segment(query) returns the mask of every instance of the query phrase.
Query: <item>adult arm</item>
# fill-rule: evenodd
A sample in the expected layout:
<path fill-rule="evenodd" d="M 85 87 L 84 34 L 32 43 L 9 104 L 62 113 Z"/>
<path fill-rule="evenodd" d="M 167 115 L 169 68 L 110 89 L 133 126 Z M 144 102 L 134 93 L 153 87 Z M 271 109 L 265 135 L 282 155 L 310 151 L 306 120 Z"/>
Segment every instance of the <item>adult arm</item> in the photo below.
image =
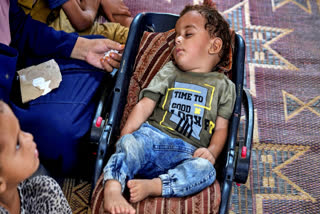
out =
<path fill-rule="evenodd" d="M 102 69 L 104 69 L 110 72 L 115 68 L 120 68 L 120 63 L 122 56 L 121 54 L 112 53 L 105 59 L 103 59 L 105 52 L 111 50 L 116 50 L 121 51 L 124 49 L 124 45 L 122 45 L 114 41 L 107 39 L 89 39 L 78 37 L 77 41 L 72 51 L 71 56 L 73 58 L 83 60 L 96 67 Z"/>
<path fill-rule="evenodd" d="M 215 128 L 214 133 L 211 138 L 210 143 L 208 148 L 199 148 L 195 151 L 193 156 L 196 157 L 200 157 L 204 158 L 208 160 L 214 165 L 216 160 L 221 152 L 223 148 L 227 138 L 228 130 L 228 125 L 229 121 L 226 119 L 222 117 L 218 116 L 216 120 L 216 124 Z"/>
<path fill-rule="evenodd" d="M 77 31 L 82 31 L 92 26 L 96 17 L 100 4 L 100 0 L 80 0 L 82 1 L 74 0 L 69 0 L 63 4 L 62 8 L 66 14 L 72 25 Z"/>
<path fill-rule="evenodd" d="M 10 0 L 10 11 L 9 16 L 10 20 L 11 42 L 10 46 L 16 48 L 20 54 L 20 56 L 24 54 L 28 55 L 33 54 L 37 56 L 60 57 L 69 57 L 77 40 L 78 36 L 75 34 L 68 34 L 62 31 L 56 31 L 52 28 L 48 27 L 47 25 L 32 19 L 29 15 L 25 15 L 22 9 L 17 6 L 17 0 Z"/>
<path fill-rule="evenodd" d="M 114 67 L 118 68 L 121 60 L 121 55 L 114 54 L 109 58 L 103 61 L 99 60 L 104 56 L 104 52 L 114 49 L 120 51 L 125 47 L 116 42 L 106 39 L 92 39 L 92 40 L 79 37 L 75 34 L 71 34 L 61 31 L 57 31 L 50 27 L 42 23 L 32 19 L 31 17 L 26 15 L 17 5 L 16 0 L 10 0 L 10 27 L 12 39 L 11 46 L 17 49 L 21 56 L 33 54 L 36 56 L 43 56 L 55 58 L 60 57 L 67 58 L 71 57 L 77 59 L 83 60 L 96 67 L 102 69 L 109 71 Z"/>
<path fill-rule="evenodd" d="M 135 106 L 132 111 L 129 115 L 124 127 L 121 132 L 121 136 L 131 133 L 138 129 L 148 118 L 152 113 L 156 105 L 156 102 L 153 100 L 147 97 L 143 97 Z"/>

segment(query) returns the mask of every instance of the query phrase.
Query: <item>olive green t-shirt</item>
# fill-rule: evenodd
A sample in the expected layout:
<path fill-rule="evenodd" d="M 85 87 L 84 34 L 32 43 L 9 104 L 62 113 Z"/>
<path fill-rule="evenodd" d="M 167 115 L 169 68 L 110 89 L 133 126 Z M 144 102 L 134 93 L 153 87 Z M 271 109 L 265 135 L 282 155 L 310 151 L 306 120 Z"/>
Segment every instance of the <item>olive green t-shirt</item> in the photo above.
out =
<path fill-rule="evenodd" d="M 148 87 L 141 91 L 140 98 L 147 97 L 153 100 L 157 103 L 152 115 L 148 119 L 149 123 L 172 137 L 179 138 L 198 148 L 209 146 L 211 137 L 214 132 L 217 115 L 229 120 L 233 110 L 236 95 L 234 83 L 223 74 L 216 72 L 204 73 L 184 72 L 180 70 L 170 61 L 157 73 L 148 86 Z"/>

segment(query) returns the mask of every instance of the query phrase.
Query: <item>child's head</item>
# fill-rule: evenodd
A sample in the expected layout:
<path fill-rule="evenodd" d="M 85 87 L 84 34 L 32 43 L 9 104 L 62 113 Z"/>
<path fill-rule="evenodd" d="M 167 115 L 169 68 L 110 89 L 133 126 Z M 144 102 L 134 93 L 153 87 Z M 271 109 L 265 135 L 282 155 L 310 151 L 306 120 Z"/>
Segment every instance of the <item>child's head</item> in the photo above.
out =
<path fill-rule="evenodd" d="M 204 5 L 187 5 L 181 13 L 175 28 L 176 32 L 174 57 L 177 64 L 183 71 L 204 72 L 210 72 L 219 62 L 227 57 L 229 52 L 231 38 L 229 30 L 229 25 L 219 12 L 214 8 Z"/>
<path fill-rule="evenodd" d="M 6 189 L 18 184 L 27 178 L 34 173 L 37 169 L 39 165 L 38 153 L 35 142 L 33 140 L 33 136 L 29 133 L 23 132 L 20 128 L 19 123 L 17 119 L 7 104 L 0 100 L 0 193 L 3 193 Z"/>

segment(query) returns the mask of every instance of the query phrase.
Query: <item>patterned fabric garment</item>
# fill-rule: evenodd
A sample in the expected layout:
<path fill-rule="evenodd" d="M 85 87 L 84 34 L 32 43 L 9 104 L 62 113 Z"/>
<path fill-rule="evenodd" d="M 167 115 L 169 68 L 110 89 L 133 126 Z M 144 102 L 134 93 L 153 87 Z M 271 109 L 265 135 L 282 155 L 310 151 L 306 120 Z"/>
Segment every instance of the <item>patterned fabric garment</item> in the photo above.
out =
<path fill-rule="evenodd" d="M 60 187 L 57 182 L 53 179 L 47 176 L 37 176 L 30 179 L 25 180 L 18 186 L 18 190 L 20 198 L 21 207 L 20 212 L 22 214 L 30 214 L 28 213 L 37 214 L 43 213 L 58 214 L 67 214 L 72 213 L 71 209 Z M 4 208 L 0 206 L 0 214 L 9 214 L 9 212 Z"/>

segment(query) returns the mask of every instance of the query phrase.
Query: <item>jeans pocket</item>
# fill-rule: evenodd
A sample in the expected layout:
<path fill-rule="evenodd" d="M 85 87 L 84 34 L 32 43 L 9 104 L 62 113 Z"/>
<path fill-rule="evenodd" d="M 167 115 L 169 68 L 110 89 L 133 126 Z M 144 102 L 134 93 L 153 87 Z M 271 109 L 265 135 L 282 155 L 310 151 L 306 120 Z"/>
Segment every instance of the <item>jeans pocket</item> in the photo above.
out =
<path fill-rule="evenodd" d="M 185 153 L 190 155 L 194 155 L 193 154 L 196 148 L 180 139 L 172 139 L 172 140 L 164 142 L 162 142 L 158 144 L 154 144 L 153 147 L 154 150 L 160 152 L 162 151 L 166 153 L 166 155 L 169 155 L 171 153 Z"/>

